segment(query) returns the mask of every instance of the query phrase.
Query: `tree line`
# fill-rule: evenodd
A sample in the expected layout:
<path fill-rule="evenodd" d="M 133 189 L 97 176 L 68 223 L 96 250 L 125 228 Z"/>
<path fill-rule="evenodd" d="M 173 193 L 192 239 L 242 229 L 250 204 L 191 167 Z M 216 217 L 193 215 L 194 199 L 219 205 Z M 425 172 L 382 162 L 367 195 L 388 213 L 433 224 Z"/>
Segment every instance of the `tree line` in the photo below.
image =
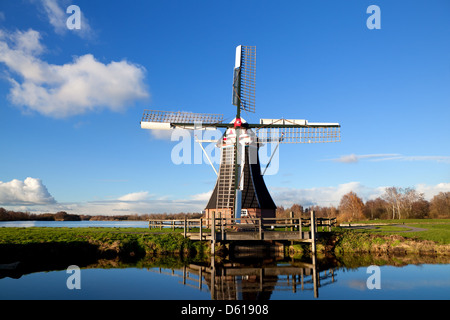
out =
<path fill-rule="evenodd" d="M 343 195 L 338 206 L 314 206 L 306 208 L 299 204 L 293 204 L 289 209 L 279 205 L 276 210 L 276 217 L 289 217 L 291 211 L 295 217 L 307 217 L 309 210 L 314 210 L 317 217 L 335 217 L 340 221 L 353 221 L 357 220 L 425 218 L 450 218 L 450 192 L 441 192 L 428 201 L 424 197 L 423 193 L 419 193 L 413 188 L 408 188 L 388 187 L 380 197 L 365 202 L 353 191 Z M 0 208 L 0 221 L 24 221 L 29 220 L 40 221 L 123 221 L 127 220 L 140 221 L 144 221 L 150 219 L 170 219 L 199 218 L 203 215 L 200 213 L 178 213 L 174 214 L 164 213 L 158 213 L 107 216 L 103 215 L 83 215 L 69 214 L 63 211 L 55 213 L 46 213 L 38 214 L 27 212 L 13 211 Z"/>
<path fill-rule="evenodd" d="M 314 210 L 317 217 L 335 217 L 340 221 L 347 221 L 383 219 L 405 219 L 414 218 L 418 219 L 425 218 L 450 218 L 450 192 L 441 192 L 428 201 L 424 198 L 424 194 L 418 192 L 413 188 L 408 188 L 388 187 L 380 197 L 365 202 L 353 191 L 343 195 L 338 206 L 330 206 L 326 207 L 320 206 L 313 206 L 307 209 L 298 204 L 294 204 L 291 208 L 277 207 L 276 213 L 277 217 L 289 217 L 291 211 L 295 217 L 305 216 L 308 210 Z"/>
<path fill-rule="evenodd" d="M 65 211 L 61 211 L 56 213 L 43 213 L 39 214 L 26 212 L 7 210 L 0 207 L 0 221 L 124 221 L 128 220 L 137 221 L 145 221 L 149 219 L 171 219 L 198 218 L 203 215 L 200 213 L 181 213 L 171 214 L 165 213 L 159 214 L 144 214 L 122 215 L 115 215 L 111 216 L 101 215 L 85 215 L 69 214 Z"/>

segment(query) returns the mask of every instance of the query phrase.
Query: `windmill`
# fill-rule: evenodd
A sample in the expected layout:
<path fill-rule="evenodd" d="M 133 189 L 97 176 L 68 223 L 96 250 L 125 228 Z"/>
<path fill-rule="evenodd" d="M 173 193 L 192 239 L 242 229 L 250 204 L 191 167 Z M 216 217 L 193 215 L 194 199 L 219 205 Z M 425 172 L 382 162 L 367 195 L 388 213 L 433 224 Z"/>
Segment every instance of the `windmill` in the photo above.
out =
<path fill-rule="evenodd" d="M 340 141 L 340 123 L 313 123 L 303 119 L 260 119 L 260 123 L 247 123 L 241 116 L 241 111 L 255 113 L 256 47 L 239 45 L 236 49 L 235 67 L 233 76 L 232 97 L 232 103 L 236 108 L 236 117 L 229 123 L 225 123 L 222 114 L 199 113 L 145 110 L 140 124 L 142 129 L 172 130 L 177 128 L 194 130 L 225 129 L 223 135 L 215 144 L 221 149 L 221 160 L 219 172 L 214 169 L 218 177 L 214 189 L 205 209 L 207 219 L 214 213 L 219 213 L 222 218 L 234 218 L 241 219 L 247 222 L 256 217 L 275 217 L 276 206 L 264 182 L 259 159 L 258 150 L 261 145 L 267 143 L 276 143 L 275 152 L 279 144 L 292 143 L 317 143 L 336 142 Z"/>

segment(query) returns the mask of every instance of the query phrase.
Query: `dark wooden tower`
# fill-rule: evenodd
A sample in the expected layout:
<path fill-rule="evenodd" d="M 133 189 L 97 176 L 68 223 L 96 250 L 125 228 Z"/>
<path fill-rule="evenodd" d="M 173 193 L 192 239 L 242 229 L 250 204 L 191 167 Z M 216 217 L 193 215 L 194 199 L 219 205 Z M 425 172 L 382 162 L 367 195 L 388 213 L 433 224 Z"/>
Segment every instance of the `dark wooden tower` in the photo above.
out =
<path fill-rule="evenodd" d="M 235 205 L 240 202 L 242 223 L 251 223 L 253 218 L 265 217 L 263 218 L 275 217 L 276 206 L 267 188 L 262 175 L 259 157 L 257 138 L 254 132 L 250 129 L 245 129 L 245 121 L 241 121 L 244 129 L 229 128 L 217 145 L 221 150 L 221 161 L 217 181 L 212 194 L 205 208 L 206 216 L 209 219 L 214 212 L 216 217 L 229 218 L 235 217 Z M 237 154 L 235 146 L 236 130 L 242 131 L 239 134 L 242 148 L 240 149 L 245 154 L 237 157 L 240 161 L 242 174 L 238 175 L 240 180 L 238 184 L 241 188 L 240 195 L 241 199 L 237 201 L 236 196 L 240 194 L 236 192 L 236 158 Z"/>

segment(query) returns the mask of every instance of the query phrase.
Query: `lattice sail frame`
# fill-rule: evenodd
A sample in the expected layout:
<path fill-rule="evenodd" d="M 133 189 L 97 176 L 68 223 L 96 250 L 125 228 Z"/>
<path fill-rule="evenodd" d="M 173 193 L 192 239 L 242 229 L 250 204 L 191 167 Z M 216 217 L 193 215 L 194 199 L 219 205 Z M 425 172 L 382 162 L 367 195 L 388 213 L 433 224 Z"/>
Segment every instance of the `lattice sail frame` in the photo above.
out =
<path fill-rule="evenodd" d="M 262 124 L 251 124 L 245 123 L 246 128 L 254 129 L 257 138 L 257 143 L 281 143 L 285 144 L 292 143 L 328 143 L 340 141 L 340 125 L 336 123 L 310 123 L 306 120 L 270 119 L 270 123 Z M 234 126 L 233 122 L 231 123 L 223 123 L 223 114 L 198 113 L 149 110 L 144 110 L 141 122 L 141 127 L 148 129 L 173 129 L 176 127 L 187 129 L 208 128 L 214 129 L 219 128 L 229 128 Z M 301 122 L 302 125 L 296 124 Z"/>
<path fill-rule="evenodd" d="M 285 144 L 294 143 L 323 143 L 340 142 L 340 127 L 317 126 L 319 127 L 282 127 L 260 128 L 255 131 L 258 138 L 258 143 L 275 143 L 277 142 Z"/>
<path fill-rule="evenodd" d="M 144 110 L 144 113 L 141 122 L 146 122 L 169 123 L 185 123 L 189 124 L 196 123 L 201 123 L 210 124 L 221 123 L 223 120 L 223 115 L 221 114 L 198 113 L 184 112 L 180 111 L 176 112 L 168 111 L 148 110 Z"/>
<path fill-rule="evenodd" d="M 256 74 L 256 46 L 242 46 L 241 65 L 241 90 L 240 95 L 242 104 L 241 105 L 241 109 L 250 112 L 255 112 L 255 96 Z"/>
<path fill-rule="evenodd" d="M 255 96 L 256 74 L 256 46 L 243 46 L 241 45 L 237 47 L 236 57 L 235 72 L 234 74 L 235 78 L 233 84 L 233 104 L 240 107 L 240 109 L 249 112 L 255 112 Z"/>

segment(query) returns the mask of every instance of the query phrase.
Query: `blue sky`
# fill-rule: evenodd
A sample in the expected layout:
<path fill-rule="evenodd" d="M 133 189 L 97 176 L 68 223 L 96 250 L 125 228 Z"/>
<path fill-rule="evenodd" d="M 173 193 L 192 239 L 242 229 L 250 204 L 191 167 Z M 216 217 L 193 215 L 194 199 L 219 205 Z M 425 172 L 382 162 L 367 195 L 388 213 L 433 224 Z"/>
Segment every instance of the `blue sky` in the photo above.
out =
<path fill-rule="evenodd" d="M 450 191 L 450 40 L 450 4 L 447 0 L 417 1 L 349 0 L 341 1 L 181 1 L 146 1 L 4 0 L 0 8 L 0 207 L 35 212 L 52 212 L 64 210 L 70 213 L 97 214 L 126 214 L 160 212 L 199 211 L 205 206 L 217 178 L 208 163 L 175 165 L 170 156 L 178 142 L 159 134 L 141 129 L 139 123 L 144 109 L 220 113 L 231 122 L 236 109 L 230 104 L 235 48 L 239 44 L 257 46 L 256 113 L 242 115 L 248 122 L 257 122 L 261 118 L 295 118 L 318 122 L 340 122 L 342 142 L 329 144 L 283 145 L 279 148 L 277 173 L 264 177 L 276 203 L 280 205 L 303 204 L 337 205 L 342 195 L 353 190 L 366 200 L 380 195 L 387 186 L 414 187 L 429 199 L 440 191 Z M 81 30 L 68 30 L 66 20 L 72 15 L 65 10 L 72 4 L 79 6 L 81 13 Z M 366 21 L 372 15 L 365 11 L 373 4 L 380 8 L 381 29 L 367 29 Z"/>

